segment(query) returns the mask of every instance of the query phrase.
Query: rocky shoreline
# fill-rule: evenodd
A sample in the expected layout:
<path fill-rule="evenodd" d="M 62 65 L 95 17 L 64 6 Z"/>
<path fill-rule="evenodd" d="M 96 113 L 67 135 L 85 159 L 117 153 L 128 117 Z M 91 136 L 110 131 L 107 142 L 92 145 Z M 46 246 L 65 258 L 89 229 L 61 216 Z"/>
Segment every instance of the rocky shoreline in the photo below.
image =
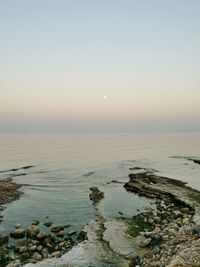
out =
<path fill-rule="evenodd" d="M 200 266 L 200 229 L 199 220 L 194 216 L 199 214 L 199 200 L 200 192 L 187 186 L 183 182 L 163 177 L 156 176 L 147 172 L 134 174 L 129 174 L 130 181 L 124 185 L 127 190 L 155 200 L 156 209 L 155 210 L 150 207 L 147 207 L 146 212 L 139 215 L 142 216 L 142 222 L 147 223 L 148 227 L 152 227 L 151 231 L 144 228 L 139 234 L 136 230 L 137 228 L 133 223 L 132 232 L 140 242 L 140 246 L 146 248 L 147 252 L 140 256 L 139 263 L 138 261 L 139 266 L 148 267 L 154 266 L 165 267 L 196 267 Z"/>
<path fill-rule="evenodd" d="M 57 267 L 66 266 L 75 266 L 73 258 L 78 256 L 83 266 L 99 266 L 104 267 L 108 266 L 127 267 L 200 267 L 200 192 L 188 186 L 184 182 L 168 178 L 155 175 L 153 170 L 144 169 L 139 167 L 133 167 L 129 176 L 129 181 L 122 185 L 115 180 L 114 183 L 124 187 L 128 192 L 133 193 L 146 198 L 151 199 L 150 205 L 146 207 L 136 215 L 131 218 L 122 217 L 114 218 L 106 218 L 99 212 L 98 207 L 99 202 L 105 197 L 103 192 L 96 187 L 91 187 L 90 199 L 93 203 L 96 214 L 95 219 L 90 222 L 75 238 L 71 237 L 76 233 L 73 231 L 69 231 L 69 225 L 57 227 L 52 227 L 52 222 L 45 222 L 48 232 L 43 232 L 39 226 L 39 221 L 34 220 L 31 226 L 25 229 L 17 224 L 9 236 L 22 239 L 13 244 L 9 243 L 8 237 L 0 235 L 0 245 L 1 249 L 0 258 L 0 266 L 15 267 L 20 267 L 27 263 L 27 267 L 53 266 Z"/>
<path fill-rule="evenodd" d="M 3 211 L 4 207 L 3 205 L 7 204 L 13 201 L 18 199 L 21 196 L 22 192 L 20 189 L 22 185 L 14 183 L 11 178 L 7 178 L 5 179 L 1 179 L 0 181 L 0 224 L 3 218 L 3 216 L 1 213 Z"/>

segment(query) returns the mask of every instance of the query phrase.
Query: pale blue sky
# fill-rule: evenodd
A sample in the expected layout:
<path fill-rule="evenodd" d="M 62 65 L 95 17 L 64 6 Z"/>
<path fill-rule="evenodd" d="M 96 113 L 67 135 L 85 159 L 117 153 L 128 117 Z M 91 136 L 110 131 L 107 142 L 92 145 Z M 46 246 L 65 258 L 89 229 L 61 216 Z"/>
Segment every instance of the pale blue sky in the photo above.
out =
<path fill-rule="evenodd" d="M 0 0 L 0 131 L 123 131 L 200 131 L 200 72 L 200 15 L 200 1 L 196 0 L 100 0 L 22 0 Z"/>

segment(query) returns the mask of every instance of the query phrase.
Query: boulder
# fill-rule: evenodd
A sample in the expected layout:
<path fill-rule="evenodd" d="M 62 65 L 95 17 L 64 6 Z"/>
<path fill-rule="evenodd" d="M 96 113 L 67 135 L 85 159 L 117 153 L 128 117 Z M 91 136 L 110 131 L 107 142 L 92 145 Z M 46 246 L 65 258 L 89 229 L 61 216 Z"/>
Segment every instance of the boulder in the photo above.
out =
<path fill-rule="evenodd" d="M 26 237 L 25 236 L 25 230 L 21 228 L 18 228 L 14 229 L 14 230 L 10 232 L 10 237 L 15 238 L 13 239 L 18 239 Z"/>
<path fill-rule="evenodd" d="M 37 239 L 41 240 L 46 238 L 47 236 L 44 232 L 40 231 L 37 235 Z"/>
<path fill-rule="evenodd" d="M 27 237 L 33 238 L 37 236 L 40 231 L 38 227 L 34 225 L 29 226 L 31 227 L 26 228 L 26 231 Z"/>

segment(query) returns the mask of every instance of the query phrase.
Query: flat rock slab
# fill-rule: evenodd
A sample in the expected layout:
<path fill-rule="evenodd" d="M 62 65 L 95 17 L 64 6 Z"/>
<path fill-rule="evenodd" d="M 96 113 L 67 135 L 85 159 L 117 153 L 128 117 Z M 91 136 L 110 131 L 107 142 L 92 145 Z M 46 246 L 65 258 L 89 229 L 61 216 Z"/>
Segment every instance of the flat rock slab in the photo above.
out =
<path fill-rule="evenodd" d="M 131 238 L 127 233 L 128 228 L 131 226 L 124 221 L 119 221 L 115 219 L 108 219 L 104 224 L 105 229 L 106 229 L 103 234 L 103 239 L 110 244 L 109 245 L 109 246 L 112 250 L 120 255 L 131 257 L 134 257 L 139 254 L 137 254 L 137 246 L 134 238 Z"/>

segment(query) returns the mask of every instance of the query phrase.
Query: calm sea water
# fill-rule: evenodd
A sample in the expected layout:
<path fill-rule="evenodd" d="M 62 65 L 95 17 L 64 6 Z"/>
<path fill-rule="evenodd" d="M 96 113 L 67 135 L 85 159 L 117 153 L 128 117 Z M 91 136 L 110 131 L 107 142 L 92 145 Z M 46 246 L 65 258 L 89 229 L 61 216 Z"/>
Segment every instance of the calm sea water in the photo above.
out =
<path fill-rule="evenodd" d="M 188 182 L 190 186 L 200 189 L 200 165 L 194 163 L 185 159 L 180 159 L 170 158 L 170 156 L 189 156 L 200 158 L 200 134 L 87 134 L 48 134 L 0 134 L 0 171 L 22 167 L 28 165 L 33 165 L 34 167 L 27 170 L 21 170 L 14 172 L 1 173 L 0 178 L 4 178 L 14 174 L 18 174 L 27 173 L 23 176 L 18 176 L 14 178 L 16 182 L 24 184 L 23 191 L 24 193 L 20 199 L 8 205 L 8 207 L 4 212 L 4 220 L 0 226 L 0 231 L 7 231 L 13 227 L 16 223 L 20 223 L 24 226 L 29 225 L 34 218 L 44 221 L 46 216 L 57 224 L 68 223 L 72 225 L 74 229 L 80 229 L 94 217 L 94 210 L 88 197 L 90 186 L 98 186 L 101 190 L 105 192 L 105 198 L 101 203 L 99 207 L 102 213 L 107 216 L 119 216 L 118 212 L 121 211 L 127 216 L 132 216 L 137 213 L 137 208 L 144 206 L 146 201 L 137 197 L 133 194 L 126 192 L 121 184 L 106 184 L 111 180 L 116 179 L 123 181 L 128 181 L 129 167 L 140 166 L 156 169 L 159 174 L 178 179 Z"/>

